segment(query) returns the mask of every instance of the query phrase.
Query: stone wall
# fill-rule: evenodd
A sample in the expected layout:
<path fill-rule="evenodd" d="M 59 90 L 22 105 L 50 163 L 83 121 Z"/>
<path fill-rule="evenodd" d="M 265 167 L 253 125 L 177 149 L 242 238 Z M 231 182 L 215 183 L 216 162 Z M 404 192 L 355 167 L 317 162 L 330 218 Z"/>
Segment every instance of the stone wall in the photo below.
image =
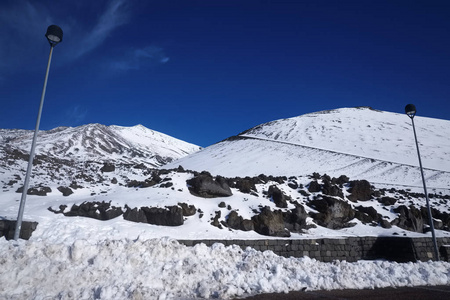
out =
<path fill-rule="evenodd" d="M 349 237 L 347 238 L 339 238 L 301 239 L 297 240 L 287 239 L 242 240 L 178 240 L 179 242 L 188 246 L 192 246 L 199 243 L 203 243 L 209 246 L 215 243 L 221 243 L 225 245 L 238 245 L 242 248 L 250 247 L 262 251 L 270 250 L 279 255 L 286 257 L 300 257 L 307 256 L 325 262 L 329 262 L 335 260 L 345 260 L 351 262 L 363 259 L 369 260 L 376 259 L 383 259 L 400 262 L 419 261 L 427 261 L 433 258 L 434 249 L 431 238 L 384 237 Z M 441 260 L 449 261 L 448 251 L 450 247 L 445 247 L 445 245 L 450 245 L 450 238 L 438 238 L 437 241 L 440 252 Z"/>
<path fill-rule="evenodd" d="M 369 260 L 376 259 L 384 259 L 392 261 L 403 262 L 427 261 L 433 258 L 434 249 L 431 237 L 416 238 L 402 237 L 348 237 L 346 238 L 329 238 L 307 239 L 272 239 L 250 240 L 177 240 L 181 243 L 187 246 L 192 246 L 196 244 L 203 243 L 209 246 L 215 243 L 221 243 L 225 245 L 237 245 L 244 249 L 250 247 L 260 251 L 270 250 L 279 255 L 286 257 L 300 257 L 307 256 L 325 262 L 329 262 L 335 260 L 345 260 L 351 262 L 363 259 Z M 4 236 L 8 239 L 13 239 L 16 221 L 4 220 L 0 220 L 0 237 Z M 438 238 L 437 242 L 441 260 L 450 261 L 450 237 L 448 238 Z M 29 239 L 32 233 L 36 228 L 39 223 L 23 221 L 20 237 L 22 239 Z"/>

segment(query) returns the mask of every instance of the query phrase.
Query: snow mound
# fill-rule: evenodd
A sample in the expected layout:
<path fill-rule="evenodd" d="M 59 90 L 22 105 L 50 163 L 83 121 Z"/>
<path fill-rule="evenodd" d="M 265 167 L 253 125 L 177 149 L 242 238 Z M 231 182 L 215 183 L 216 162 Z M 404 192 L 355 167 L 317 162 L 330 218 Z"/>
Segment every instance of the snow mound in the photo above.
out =
<path fill-rule="evenodd" d="M 354 289 L 427 285 L 450 285 L 450 264 L 445 262 L 398 263 L 383 261 L 362 261 L 351 263 L 344 261 L 336 261 L 332 263 L 324 263 L 308 258 L 286 258 L 278 256 L 270 251 L 260 252 L 250 248 L 243 250 L 237 246 L 225 246 L 221 244 L 215 244 L 210 247 L 200 244 L 193 247 L 187 247 L 169 238 L 146 240 L 109 240 L 93 243 L 83 240 L 79 240 L 70 245 L 60 244 L 51 244 L 29 241 L 10 242 L 0 238 L 1 263 L 0 278 L 0 299 L 176 299 L 217 298 L 226 299 L 259 293 L 286 292 L 295 290 Z"/>

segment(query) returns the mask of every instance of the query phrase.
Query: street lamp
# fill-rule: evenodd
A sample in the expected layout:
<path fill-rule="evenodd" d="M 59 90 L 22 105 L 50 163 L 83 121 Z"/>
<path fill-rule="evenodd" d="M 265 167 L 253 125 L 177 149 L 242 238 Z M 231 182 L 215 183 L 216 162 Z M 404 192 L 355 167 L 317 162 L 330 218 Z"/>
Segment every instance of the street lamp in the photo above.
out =
<path fill-rule="evenodd" d="M 41 97 L 39 109 L 33 138 L 30 153 L 26 175 L 23 188 L 17 220 L 15 230 L 14 236 L 14 240 L 18 240 L 21 231 L 22 221 L 28 187 L 33 163 L 35 149 L 42 111 L 46 89 L 51 61 L 53 49 L 58 43 L 62 41 L 63 36 L 63 32 L 61 28 L 56 25 L 50 25 L 47 29 L 47 31 L 45 35 L 51 47 L 47 66 L 43 89 Z"/>
<path fill-rule="evenodd" d="M 414 122 L 414 117 L 416 114 L 416 107 L 412 104 L 408 104 L 405 108 L 405 113 L 411 118 L 413 129 L 415 140 L 417 151 L 422 179 L 424 191 L 426 199 L 427 208 L 429 220 L 429 222 L 431 230 L 433 242 L 435 255 L 436 260 L 440 261 L 439 254 L 436 239 L 433 220 L 427 190 L 425 180 L 420 153 L 417 138 Z"/>

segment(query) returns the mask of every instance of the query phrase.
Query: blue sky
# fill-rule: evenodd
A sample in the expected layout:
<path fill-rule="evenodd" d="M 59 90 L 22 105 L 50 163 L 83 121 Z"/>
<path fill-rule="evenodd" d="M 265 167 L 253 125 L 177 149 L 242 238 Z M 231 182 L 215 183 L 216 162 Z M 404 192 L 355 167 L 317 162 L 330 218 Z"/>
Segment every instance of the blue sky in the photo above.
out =
<path fill-rule="evenodd" d="M 47 27 L 54 23 L 64 30 L 63 42 L 55 46 L 40 129 L 46 130 L 61 126 L 77 126 L 90 123 L 131 126 L 139 124 L 198 145 L 207 146 L 257 125 L 277 119 L 291 117 L 317 111 L 343 107 L 370 106 L 377 109 L 402 113 L 406 104 L 415 103 L 419 115 L 450 120 L 450 1 L 365 1 L 320 1 L 254 1 L 250 0 L 178 1 L 111 0 L 45 1 L 1 0 L 0 5 L 0 128 L 34 129 L 50 46 L 44 37 Z"/>

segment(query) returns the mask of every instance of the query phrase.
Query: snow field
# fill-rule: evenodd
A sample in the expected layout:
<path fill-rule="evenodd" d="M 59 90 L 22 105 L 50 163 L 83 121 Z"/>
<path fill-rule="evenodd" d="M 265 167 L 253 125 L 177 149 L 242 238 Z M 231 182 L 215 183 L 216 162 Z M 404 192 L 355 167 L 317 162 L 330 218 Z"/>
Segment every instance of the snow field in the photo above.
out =
<path fill-rule="evenodd" d="M 0 242 L 0 250 L 2 254 L 0 258 L 0 299 L 178 299 L 217 298 L 226 299 L 260 293 L 285 292 L 307 288 L 307 290 L 354 289 L 427 285 L 450 285 L 450 262 L 436 262 L 400 263 L 382 261 L 360 261 L 353 263 L 338 261 L 331 263 L 323 263 L 307 257 L 299 258 L 286 258 L 278 256 L 270 251 L 261 252 L 250 248 L 243 250 L 237 246 L 226 246 L 217 243 L 210 247 L 200 243 L 193 247 L 187 247 L 170 238 L 143 240 L 105 240 L 94 243 L 84 240 L 78 240 L 71 244 L 52 244 L 30 241 L 7 241 L 1 237 Z"/>

